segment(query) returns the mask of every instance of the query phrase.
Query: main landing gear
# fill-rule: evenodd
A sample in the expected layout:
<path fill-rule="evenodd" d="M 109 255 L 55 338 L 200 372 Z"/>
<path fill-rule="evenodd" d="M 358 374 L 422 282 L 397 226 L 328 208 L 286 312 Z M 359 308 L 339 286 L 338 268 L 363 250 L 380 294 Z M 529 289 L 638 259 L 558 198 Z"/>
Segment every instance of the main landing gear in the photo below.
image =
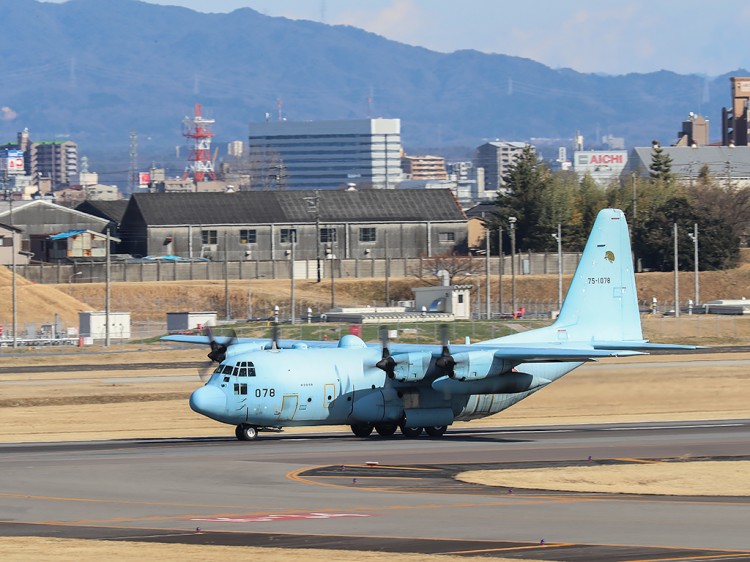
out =
<path fill-rule="evenodd" d="M 381 437 L 390 437 L 399 429 L 405 438 L 417 438 L 425 431 L 429 437 L 442 437 L 445 433 L 447 429 L 446 425 L 440 426 L 418 427 L 407 427 L 403 425 L 398 425 L 394 423 L 385 423 L 381 424 L 354 424 L 350 426 L 355 436 L 364 438 L 370 436 L 374 429 Z"/>

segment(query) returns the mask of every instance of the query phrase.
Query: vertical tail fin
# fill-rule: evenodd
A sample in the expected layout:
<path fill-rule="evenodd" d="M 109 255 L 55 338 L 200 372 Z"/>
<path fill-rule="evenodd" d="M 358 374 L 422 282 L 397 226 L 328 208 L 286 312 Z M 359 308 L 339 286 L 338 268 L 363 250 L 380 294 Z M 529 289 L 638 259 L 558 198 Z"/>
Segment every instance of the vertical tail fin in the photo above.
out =
<path fill-rule="evenodd" d="M 554 324 L 548 327 L 502 338 L 504 342 L 543 342 L 552 343 L 604 341 L 642 341 L 642 335 L 628 229 L 624 213 L 618 209 L 604 209 L 598 214 L 557 320 Z"/>

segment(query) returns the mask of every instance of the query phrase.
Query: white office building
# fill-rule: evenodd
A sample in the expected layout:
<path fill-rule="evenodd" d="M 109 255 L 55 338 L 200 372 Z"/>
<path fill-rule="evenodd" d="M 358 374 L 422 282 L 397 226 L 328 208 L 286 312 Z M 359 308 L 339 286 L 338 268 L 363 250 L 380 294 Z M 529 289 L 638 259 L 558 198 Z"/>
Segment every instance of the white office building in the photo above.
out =
<path fill-rule="evenodd" d="M 395 188 L 402 179 L 400 119 L 373 119 L 329 121 L 269 121 L 249 124 L 249 156 L 254 188 L 281 189 L 336 189 L 352 184 L 357 187 Z"/>

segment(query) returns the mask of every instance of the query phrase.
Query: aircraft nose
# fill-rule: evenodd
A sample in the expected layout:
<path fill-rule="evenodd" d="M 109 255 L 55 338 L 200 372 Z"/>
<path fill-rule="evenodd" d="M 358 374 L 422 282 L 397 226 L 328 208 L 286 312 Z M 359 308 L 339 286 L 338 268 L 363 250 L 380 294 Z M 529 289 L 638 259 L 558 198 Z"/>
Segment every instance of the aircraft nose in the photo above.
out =
<path fill-rule="evenodd" d="M 226 409 L 226 398 L 224 394 L 218 387 L 208 385 L 198 388 L 191 394 L 190 401 L 190 405 L 191 409 L 198 413 L 211 417 L 223 415 Z"/>

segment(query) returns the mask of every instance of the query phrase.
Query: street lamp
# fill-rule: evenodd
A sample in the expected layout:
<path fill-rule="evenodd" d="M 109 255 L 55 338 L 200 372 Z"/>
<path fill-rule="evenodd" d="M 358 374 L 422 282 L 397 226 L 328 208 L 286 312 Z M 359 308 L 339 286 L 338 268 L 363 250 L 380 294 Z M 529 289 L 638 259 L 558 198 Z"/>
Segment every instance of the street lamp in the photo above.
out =
<path fill-rule="evenodd" d="M 698 240 L 698 224 L 694 222 L 694 229 L 693 233 L 688 232 L 688 235 L 693 242 L 694 246 L 694 298 L 695 306 L 697 307 L 699 303 L 699 255 L 698 251 L 699 247 Z"/>
<path fill-rule="evenodd" d="M 511 248 L 511 275 L 512 279 L 511 292 L 511 301 L 512 313 L 515 313 L 516 309 L 516 295 L 515 272 L 516 237 L 516 226 L 517 218 L 512 216 L 508 218 L 510 228 Z"/>
<path fill-rule="evenodd" d="M 552 236 L 557 241 L 558 265 L 558 312 L 561 308 L 562 304 L 562 257 L 561 234 L 561 225 L 562 224 L 558 223 L 557 228 L 557 234 L 553 233 Z"/>
<path fill-rule="evenodd" d="M 82 275 L 83 271 L 79 271 L 69 275 L 68 280 L 68 293 L 70 296 L 71 292 L 71 287 L 72 279 L 75 277 Z"/>

